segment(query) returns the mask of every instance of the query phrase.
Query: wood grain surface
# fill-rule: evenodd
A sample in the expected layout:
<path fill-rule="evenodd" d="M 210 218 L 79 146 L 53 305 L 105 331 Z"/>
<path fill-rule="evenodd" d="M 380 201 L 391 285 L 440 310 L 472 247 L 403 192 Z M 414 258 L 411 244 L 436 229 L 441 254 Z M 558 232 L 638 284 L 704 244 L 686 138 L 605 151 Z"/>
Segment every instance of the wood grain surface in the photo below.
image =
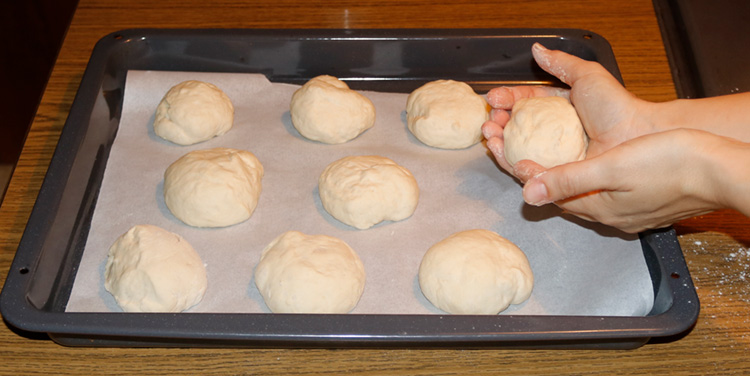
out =
<path fill-rule="evenodd" d="M 577 375 L 664 374 L 700 375 L 713 374 L 750 374 L 750 220 L 733 211 L 722 211 L 681 222 L 675 226 L 701 301 L 701 314 L 694 329 L 680 338 L 654 342 L 633 350 L 579 350 L 357 349 L 189 349 L 76 348 L 63 347 L 41 336 L 20 333 L 0 324 L 0 374 L 198 374 L 217 373 L 279 375 L 312 374 L 399 374 L 420 375 L 573 374 Z M 667 101 L 676 97 L 653 6 L 649 0 L 615 1 L 576 0 L 486 1 L 479 0 L 425 1 L 291 1 L 287 0 L 225 1 L 184 0 L 176 1 L 129 0 L 125 1 L 81 0 L 43 97 L 0 212 L 0 284 L 4 282 L 94 44 L 104 35 L 125 28 L 478 28 L 531 27 L 588 29 L 601 35 L 611 43 L 627 87 L 638 96 L 651 101 Z"/>

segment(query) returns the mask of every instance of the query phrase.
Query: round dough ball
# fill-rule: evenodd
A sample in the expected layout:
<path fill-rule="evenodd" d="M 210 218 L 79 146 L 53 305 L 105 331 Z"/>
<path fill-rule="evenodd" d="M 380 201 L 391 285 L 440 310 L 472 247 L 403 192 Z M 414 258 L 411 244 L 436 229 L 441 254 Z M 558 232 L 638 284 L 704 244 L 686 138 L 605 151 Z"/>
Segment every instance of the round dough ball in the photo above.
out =
<path fill-rule="evenodd" d="M 276 313 L 347 313 L 356 306 L 364 290 L 366 276 L 363 264 L 357 254 L 343 240 L 323 235 L 308 235 L 295 231 L 288 231 L 279 236 L 264 249 L 255 271 L 255 282 L 269 309 Z"/>
<path fill-rule="evenodd" d="M 349 89 L 348 85 L 335 77 L 324 75 L 310 80 L 293 94 L 290 107 L 291 120 L 294 126 L 302 136 L 308 139 L 330 144 L 339 144 L 349 141 L 374 125 L 375 119 L 375 109 L 373 104 L 368 98 L 353 90 Z"/>
<path fill-rule="evenodd" d="M 319 193 L 322 204 L 326 211 L 339 221 L 359 229 L 366 229 L 385 220 L 396 221 L 402 220 L 412 215 L 416 208 L 419 197 L 419 187 L 411 172 L 387 158 L 379 156 L 349 156 L 331 163 L 319 177 Z"/>
<path fill-rule="evenodd" d="M 419 269 L 419 281 L 422 292 L 429 301 L 441 310 L 454 314 L 496 314 L 506 309 L 509 305 L 522 303 L 529 298 L 533 285 L 533 275 L 525 254 L 513 243 L 491 231 L 485 230 L 469 230 L 454 234 L 432 246 L 424 256 Z"/>
<path fill-rule="evenodd" d="M 178 235 L 152 225 L 136 225 L 118 238 L 110 248 L 105 269 L 105 289 L 112 294 L 121 308 L 127 312 L 181 312 L 199 303 L 204 296 L 207 286 L 207 277 L 205 267 L 199 255 L 185 239 Z"/>
<path fill-rule="evenodd" d="M 427 83 L 409 94 L 406 107 L 408 128 L 414 136 L 426 145 L 446 149 L 460 149 L 469 147 L 479 142 L 482 138 L 481 127 L 484 122 L 488 120 L 490 107 L 483 97 L 475 93 L 473 89 L 466 83 L 450 80 L 438 80 Z"/>
<path fill-rule="evenodd" d="M 518 161 L 526 159 L 531 160 L 547 168 L 585 159 L 588 142 L 588 138 L 574 107 L 564 98 L 551 96 L 522 99 L 516 102 L 512 110 L 512 114 L 503 132 L 505 157 L 510 164 L 515 165 Z"/>
<path fill-rule="evenodd" d="M 232 127 L 234 114 L 234 107 L 229 97 L 221 90 L 213 84 L 204 82 L 191 80 L 176 85 L 169 90 L 158 105 L 153 126 L 156 135 L 164 139 L 180 145 L 189 145 L 201 142 L 226 133 Z"/>
<path fill-rule="evenodd" d="M 179 159 L 167 168 L 164 179 L 164 193 L 165 203 L 173 215 L 188 225 L 199 227 L 222 227 L 236 224 L 249 219 L 257 205 L 261 191 L 261 180 L 264 172 L 261 164 L 253 154 L 247 151 L 227 148 L 214 148 L 190 152 Z"/>

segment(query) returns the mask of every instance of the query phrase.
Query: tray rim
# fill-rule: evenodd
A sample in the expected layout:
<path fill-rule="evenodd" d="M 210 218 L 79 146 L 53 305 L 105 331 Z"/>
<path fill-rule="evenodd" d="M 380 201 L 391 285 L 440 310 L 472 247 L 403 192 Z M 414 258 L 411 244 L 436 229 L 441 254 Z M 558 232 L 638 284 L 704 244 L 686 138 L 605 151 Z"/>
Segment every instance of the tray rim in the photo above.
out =
<path fill-rule="evenodd" d="M 576 316 L 523 316 L 519 315 L 475 316 L 445 315 L 316 315 L 169 313 L 69 313 L 36 308 L 26 296 L 39 259 L 41 242 L 51 230 L 46 218 L 59 209 L 61 194 L 56 187 L 67 182 L 74 153 L 66 147 L 79 145 L 84 134 L 72 124 L 89 121 L 93 101 L 84 106 L 92 88 L 100 88 L 107 59 L 129 43 L 159 38 L 182 36 L 201 38 L 232 37 L 268 37 L 322 39 L 415 39 L 499 37 L 540 38 L 583 38 L 598 51 L 604 51 L 600 61 L 622 82 L 609 42 L 595 33 L 579 29 L 515 29 L 127 29 L 114 32 L 101 38 L 94 47 L 46 175 L 7 277 L 0 300 L 0 310 L 7 323 L 23 331 L 46 333 L 58 343 L 71 345 L 158 346 L 198 346 L 219 343 L 223 346 L 258 344 L 276 346 L 367 346 L 393 345 L 426 346 L 458 344 L 502 346 L 575 346 L 579 344 L 596 347 L 638 347 L 650 338 L 675 336 L 690 329 L 698 319 L 699 301 L 672 228 L 640 233 L 642 246 L 652 248 L 661 271 L 661 293 L 668 290 L 672 295 L 671 304 L 662 314 L 640 317 Z M 397 318 L 413 324 L 406 330 L 397 330 L 392 322 Z M 200 334 L 187 330 L 195 325 L 212 328 Z M 224 318 L 223 324 L 204 319 L 206 315 Z M 323 329 L 332 325 L 342 329 L 339 333 L 329 333 Z M 433 328 L 452 324 L 452 329 L 436 333 Z M 248 327 L 258 327 L 254 333 L 246 332 Z M 131 325 L 139 326 L 139 331 L 133 332 Z M 306 332 L 298 331 L 302 322 Z M 169 320 L 170 326 L 164 327 L 164 320 Z M 103 333 L 102 325 L 109 325 Z"/>

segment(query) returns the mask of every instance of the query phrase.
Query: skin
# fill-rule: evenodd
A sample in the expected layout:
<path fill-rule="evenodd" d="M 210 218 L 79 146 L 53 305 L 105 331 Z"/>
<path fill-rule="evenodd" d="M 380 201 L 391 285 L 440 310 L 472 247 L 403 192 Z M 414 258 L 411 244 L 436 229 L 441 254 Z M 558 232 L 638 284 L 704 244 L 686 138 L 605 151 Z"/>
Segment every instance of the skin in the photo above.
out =
<path fill-rule="evenodd" d="M 537 206 L 554 203 L 566 211 L 587 220 L 601 222 L 631 233 L 668 226 L 677 221 L 723 208 L 733 208 L 750 217 L 750 92 L 719 97 L 655 103 L 642 100 L 630 93 L 602 66 L 559 51 L 548 50 L 537 43 L 532 48 L 534 58 L 541 68 L 557 77 L 570 86 L 569 90 L 547 87 L 520 86 L 495 88 L 488 93 L 488 101 L 493 108 L 490 119 L 482 128 L 488 146 L 500 166 L 518 178 L 524 185 L 523 193 L 526 203 Z M 523 160 L 511 166 L 504 157 L 502 133 L 515 101 L 522 98 L 555 95 L 567 97 L 575 107 L 590 139 L 586 159 L 547 169 L 530 160 Z"/>

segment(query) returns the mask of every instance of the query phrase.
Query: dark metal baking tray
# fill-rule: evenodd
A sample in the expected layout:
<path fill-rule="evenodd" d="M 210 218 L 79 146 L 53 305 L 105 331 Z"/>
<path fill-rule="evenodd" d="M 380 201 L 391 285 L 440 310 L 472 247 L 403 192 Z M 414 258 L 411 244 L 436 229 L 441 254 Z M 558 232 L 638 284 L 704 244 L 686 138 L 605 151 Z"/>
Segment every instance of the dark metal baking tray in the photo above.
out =
<path fill-rule="evenodd" d="M 60 344 L 78 346 L 366 347 L 371 346 L 565 348 L 636 348 L 656 337 L 669 339 L 690 329 L 697 319 L 700 304 L 673 229 L 641 233 L 640 240 L 652 279 L 655 299 L 652 312 L 644 317 L 494 315 L 490 316 L 354 314 L 350 315 L 161 313 L 72 313 L 64 312 L 87 236 L 108 155 L 119 123 L 127 70 L 160 70 L 263 73 L 274 82 L 302 83 L 318 74 L 330 74 L 344 79 L 354 88 L 380 91 L 409 92 L 428 80 L 447 78 L 468 82 L 479 92 L 504 84 L 561 84 L 534 65 L 530 52 L 531 43 L 538 42 L 600 63 L 621 80 L 615 58 L 607 41 L 593 32 L 572 29 L 350 30 L 171 30 L 140 29 L 120 31 L 104 37 L 95 46 L 0 297 L 0 309 L 6 322 L 20 331 L 46 334 Z M 401 55 L 399 59 L 373 54 L 374 46 L 386 44 Z"/>

